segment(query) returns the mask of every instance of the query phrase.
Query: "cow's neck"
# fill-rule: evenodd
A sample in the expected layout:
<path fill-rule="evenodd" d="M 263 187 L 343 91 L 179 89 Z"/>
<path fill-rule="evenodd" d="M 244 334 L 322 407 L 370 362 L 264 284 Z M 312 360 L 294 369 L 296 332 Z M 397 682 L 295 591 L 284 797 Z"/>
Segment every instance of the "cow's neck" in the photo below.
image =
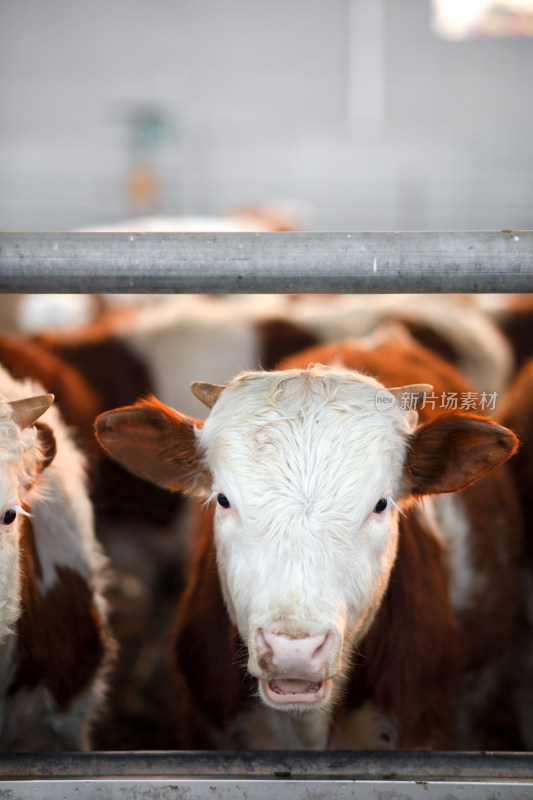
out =
<path fill-rule="evenodd" d="M 310 712 L 296 716 L 283 712 L 273 710 L 259 703 L 245 712 L 239 728 L 247 747 L 254 749 L 326 749 L 329 732 L 329 715 L 320 711 Z"/>
<path fill-rule="evenodd" d="M 278 717 L 282 716 L 281 725 L 285 727 L 285 733 L 294 738 L 295 746 L 301 747 L 305 749 L 322 749 L 326 748 L 329 729 L 329 716 L 323 712 L 319 711 L 315 711 L 295 716 L 286 714 L 282 712 L 272 712 Z"/>

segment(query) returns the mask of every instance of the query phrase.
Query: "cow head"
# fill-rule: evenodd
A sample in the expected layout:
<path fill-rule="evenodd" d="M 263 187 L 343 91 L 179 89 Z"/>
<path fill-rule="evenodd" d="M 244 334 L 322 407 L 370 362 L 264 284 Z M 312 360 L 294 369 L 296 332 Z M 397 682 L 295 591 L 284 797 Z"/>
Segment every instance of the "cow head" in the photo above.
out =
<path fill-rule="evenodd" d="M 151 399 L 101 415 L 96 422 L 97 435 L 104 448 L 134 473 L 168 488 L 203 495 L 216 505 L 215 534 L 218 569 L 227 609 L 249 651 L 248 671 L 257 678 L 262 701 L 273 708 L 296 712 L 322 708 L 329 703 L 353 652 L 371 625 L 386 589 L 397 550 L 399 512 L 413 496 L 459 490 L 508 457 L 517 444 L 514 435 L 486 419 L 448 414 L 416 428 L 416 411 L 405 412 L 378 381 L 347 370 L 315 366 L 305 370 L 242 373 L 225 388 L 195 383 L 192 390 L 213 409 L 205 423 L 187 418 Z"/>

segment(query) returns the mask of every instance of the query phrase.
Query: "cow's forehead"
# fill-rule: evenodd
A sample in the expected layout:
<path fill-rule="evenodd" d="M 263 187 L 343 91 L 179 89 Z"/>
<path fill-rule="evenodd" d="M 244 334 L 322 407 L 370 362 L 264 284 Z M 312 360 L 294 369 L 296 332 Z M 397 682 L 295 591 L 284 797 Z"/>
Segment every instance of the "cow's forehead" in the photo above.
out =
<path fill-rule="evenodd" d="M 402 463 L 406 429 L 404 412 L 394 403 L 382 405 L 377 402 L 378 393 L 384 388 L 372 378 L 341 369 L 314 367 L 309 369 L 267 373 L 244 373 L 237 377 L 219 397 L 202 431 L 202 440 L 210 462 L 228 461 L 246 463 L 247 458 L 263 454 L 266 463 L 277 452 L 284 451 L 291 459 L 301 453 L 312 462 L 318 458 L 323 468 L 334 452 L 341 458 L 348 450 L 354 458 L 371 459 L 370 463 L 390 462 L 391 455 L 397 450 L 397 463 Z"/>
<path fill-rule="evenodd" d="M 315 366 L 304 370 L 292 370 L 272 372 L 245 372 L 236 377 L 222 393 L 215 405 L 207 422 L 209 433 L 229 425 L 233 427 L 257 421 L 267 421 L 286 414 L 298 419 L 325 407 L 369 418 L 373 416 L 387 424 L 391 421 L 403 425 L 404 413 L 395 403 L 379 403 L 379 394 L 385 389 L 379 382 L 369 376 L 338 368 Z"/>
<path fill-rule="evenodd" d="M 407 445 L 403 411 L 391 405 L 383 411 L 376 407 L 376 393 L 382 387 L 373 379 L 343 371 L 316 369 L 288 373 L 251 373 L 238 378 L 218 399 L 202 432 L 207 459 L 213 473 L 215 486 L 229 495 L 247 529 L 260 531 L 266 528 L 273 531 L 332 531 L 348 533 L 361 524 L 385 491 L 397 494 L 401 483 Z"/>
<path fill-rule="evenodd" d="M 229 392 L 237 392 L 251 396 L 268 397 L 277 403 L 286 403 L 291 396 L 303 394 L 309 398 L 316 396 L 331 400 L 335 398 L 340 391 L 341 395 L 346 392 L 353 398 L 358 391 L 362 398 L 366 392 L 368 397 L 372 396 L 371 390 L 382 388 L 381 384 L 372 377 L 346 369 L 319 365 L 314 365 L 304 369 L 296 369 L 266 372 L 244 372 L 237 376 L 230 384 L 228 388 Z"/>

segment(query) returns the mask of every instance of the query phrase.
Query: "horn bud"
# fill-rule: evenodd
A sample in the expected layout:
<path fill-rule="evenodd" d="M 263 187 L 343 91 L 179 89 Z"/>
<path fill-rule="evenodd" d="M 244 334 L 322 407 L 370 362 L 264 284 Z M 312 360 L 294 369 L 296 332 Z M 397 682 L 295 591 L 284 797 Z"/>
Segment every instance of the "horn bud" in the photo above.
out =
<path fill-rule="evenodd" d="M 190 386 L 193 395 L 205 405 L 209 408 L 213 407 L 220 395 L 226 387 L 223 385 L 213 384 L 201 382 L 193 382 Z"/>
<path fill-rule="evenodd" d="M 51 406 L 55 399 L 53 393 L 31 397 L 19 400 L 10 401 L 9 404 L 12 410 L 12 418 L 18 426 L 22 429 L 29 427 Z"/>

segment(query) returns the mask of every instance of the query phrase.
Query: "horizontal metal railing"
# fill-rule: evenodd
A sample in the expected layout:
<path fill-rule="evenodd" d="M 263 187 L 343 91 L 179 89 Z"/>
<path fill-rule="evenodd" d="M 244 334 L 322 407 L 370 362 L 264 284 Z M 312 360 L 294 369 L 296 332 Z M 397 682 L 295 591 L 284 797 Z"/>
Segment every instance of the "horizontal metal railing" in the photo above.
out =
<path fill-rule="evenodd" d="M 339 778 L 375 780 L 425 780 L 432 778 L 446 781 L 464 779 L 475 781 L 491 779 L 499 781 L 514 779 L 533 782 L 533 756 L 527 753 L 505 752 L 484 752 L 476 753 L 429 751 L 278 751 L 176 751 L 50 753 L 38 754 L 26 753 L 0 754 L 0 781 L 32 777 L 37 766 L 41 777 L 69 778 L 78 777 L 138 777 L 145 774 L 180 777 L 195 775 L 206 777 L 245 776 L 259 778 Z"/>
<path fill-rule="evenodd" d="M 533 291 L 533 231 L 453 231 L 449 232 L 300 233 L 96 233 L 10 232 L 0 233 L 0 292 L 169 293 L 219 292 L 224 293 L 286 293 L 523 292 Z"/>
<path fill-rule="evenodd" d="M 245 753 L 227 752 L 210 753 L 200 752 L 41 754 L 17 754 L 0 757 L 0 797 L 12 800 L 55 800 L 58 796 L 70 800 L 129 798 L 183 798 L 203 800 L 209 797 L 292 800 L 298 798 L 351 798 L 374 800 L 395 798 L 465 800 L 484 798 L 522 800 L 533 797 L 533 757 L 528 754 L 510 753 L 346 752 L 305 752 L 274 751 Z"/>

